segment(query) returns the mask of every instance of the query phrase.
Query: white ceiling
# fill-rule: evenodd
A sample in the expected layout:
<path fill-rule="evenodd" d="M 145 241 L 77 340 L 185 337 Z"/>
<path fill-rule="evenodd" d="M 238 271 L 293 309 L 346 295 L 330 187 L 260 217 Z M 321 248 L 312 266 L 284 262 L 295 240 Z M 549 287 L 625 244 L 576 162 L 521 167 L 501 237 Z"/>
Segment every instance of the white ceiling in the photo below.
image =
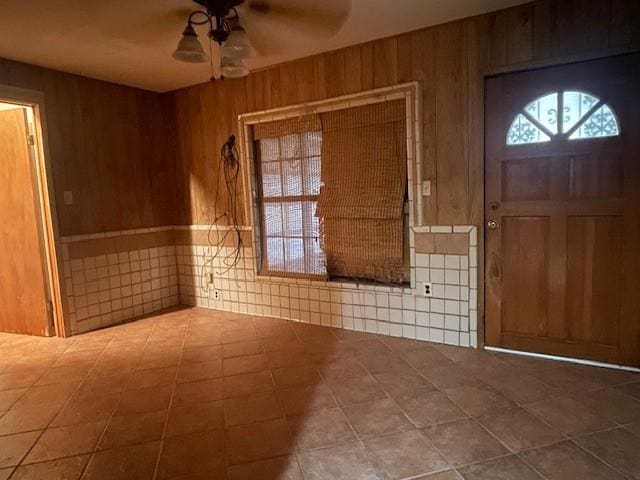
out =
<path fill-rule="evenodd" d="M 0 57 L 16 60 L 155 91 L 167 91 L 207 81 L 210 76 L 209 64 L 186 64 L 175 61 L 171 56 L 183 29 L 190 9 L 198 6 L 190 0 L 1 0 L 0 5 Z M 401 33 L 522 3 L 525 0 L 351 0 L 351 13 L 341 29 L 331 37 L 311 35 L 292 22 L 284 23 L 268 16 L 257 19 L 239 10 L 248 33 L 271 39 L 280 45 L 279 52 L 268 55 L 257 55 L 248 62 L 250 68 L 255 69 L 310 55 Z M 319 0 L 309 0 L 309 4 L 318 5 Z M 281 4 L 294 0 L 280 0 Z M 349 0 L 337 0 L 348 4 Z"/>

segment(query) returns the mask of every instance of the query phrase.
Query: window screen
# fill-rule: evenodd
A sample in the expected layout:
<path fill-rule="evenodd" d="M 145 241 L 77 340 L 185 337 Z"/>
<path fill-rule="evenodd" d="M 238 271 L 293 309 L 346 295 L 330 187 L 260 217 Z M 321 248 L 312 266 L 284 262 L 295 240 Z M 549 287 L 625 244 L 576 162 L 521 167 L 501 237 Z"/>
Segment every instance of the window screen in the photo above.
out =
<path fill-rule="evenodd" d="M 276 128 L 254 128 L 254 137 L 267 136 L 256 140 L 259 200 L 261 222 L 261 274 L 267 274 L 316 278 L 326 278 L 325 261 L 320 244 L 320 227 L 316 213 L 318 196 L 320 192 L 320 179 L 322 135 L 320 131 L 295 128 L 286 129 L 287 125 L 283 124 Z"/>

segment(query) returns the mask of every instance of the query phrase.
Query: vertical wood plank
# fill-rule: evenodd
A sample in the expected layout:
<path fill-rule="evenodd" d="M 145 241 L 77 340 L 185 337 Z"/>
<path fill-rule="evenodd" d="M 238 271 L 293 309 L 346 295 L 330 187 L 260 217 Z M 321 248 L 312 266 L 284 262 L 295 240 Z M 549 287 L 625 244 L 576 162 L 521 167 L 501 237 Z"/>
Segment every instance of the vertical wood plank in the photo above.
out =
<path fill-rule="evenodd" d="M 328 53 L 326 57 L 324 73 L 324 82 L 326 86 L 326 95 L 329 97 L 337 97 L 345 94 L 345 62 L 344 51 L 340 50 Z"/>
<path fill-rule="evenodd" d="M 326 80 L 327 76 L 325 72 L 330 68 L 327 65 L 328 61 L 327 54 L 321 54 L 314 57 L 314 73 L 316 81 L 315 88 L 315 99 L 321 99 L 328 98 L 327 87 Z"/>
<path fill-rule="evenodd" d="M 354 47 L 349 47 L 344 50 L 344 61 L 346 74 L 345 77 L 345 93 L 355 93 L 363 90 L 362 81 L 362 59 L 360 46 L 352 46 Z"/>
<path fill-rule="evenodd" d="M 288 63 L 280 66 L 279 68 L 279 72 L 281 88 L 281 95 L 282 105 L 290 105 L 298 103 L 296 83 L 296 78 L 295 63 Z"/>
<path fill-rule="evenodd" d="M 502 11 L 489 15 L 490 35 L 490 64 L 491 68 L 496 68 L 504 66 L 508 63 L 508 35 L 507 31 L 508 15 L 506 11 Z"/>
<path fill-rule="evenodd" d="M 297 97 L 300 102 L 312 101 L 315 97 L 315 90 L 314 61 L 313 57 L 309 57 L 296 61 L 295 66 L 295 73 Z"/>
<path fill-rule="evenodd" d="M 252 112 L 258 110 L 256 106 L 256 73 L 250 73 L 247 77 L 245 86 L 246 90 L 245 95 L 247 99 L 247 111 Z"/>
<path fill-rule="evenodd" d="M 554 55 L 559 56 L 566 56 L 583 52 L 588 49 L 589 22 L 589 13 L 585 8 L 586 0 L 566 0 L 566 1 L 554 3 L 554 8 L 553 41 L 552 46 Z"/>
<path fill-rule="evenodd" d="M 369 42 L 360 46 L 361 50 L 362 67 L 361 72 L 362 86 L 363 90 L 369 90 L 374 88 L 374 58 L 373 43 Z"/>
<path fill-rule="evenodd" d="M 468 182 L 469 194 L 469 203 L 468 212 L 469 223 L 476 225 L 484 225 L 484 117 L 485 79 L 483 74 L 489 66 L 490 60 L 489 30 L 490 26 L 487 16 L 473 18 L 467 22 L 468 66 L 469 77 L 468 128 L 469 144 L 468 148 L 469 156 L 469 178 Z"/>
<path fill-rule="evenodd" d="M 538 60 L 549 58 L 551 56 L 552 44 L 552 5 L 550 0 L 538 2 L 533 5 L 533 29 L 532 31 L 533 59 Z"/>
<path fill-rule="evenodd" d="M 268 93 L 269 102 L 266 104 L 266 108 L 276 108 L 282 106 L 281 86 L 280 75 L 280 70 L 277 66 L 266 70 L 266 89 Z"/>
<path fill-rule="evenodd" d="M 202 139 L 193 139 L 197 142 L 202 141 L 202 159 L 203 163 L 200 175 L 203 194 L 204 198 L 199 207 L 199 223 L 210 224 L 224 209 L 226 205 L 217 203 L 216 193 L 223 187 L 223 176 L 221 171 L 218 152 L 220 141 L 224 136 L 224 131 L 228 123 L 228 110 L 227 103 L 223 100 L 228 96 L 229 85 L 235 80 L 229 79 L 217 85 L 210 82 L 198 87 L 200 102 L 200 109 L 202 113 Z"/>
<path fill-rule="evenodd" d="M 422 93 L 423 149 L 422 168 L 422 179 L 431 181 L 431 195 L 423 198 L 423 223 L 428 224 L 436 224 L 438 219 L 438 192 L 437 169 L 436 122 L 435 77 L 435 42 L 433 29 L 426 29 L 411 33 L 412 71 L 412 78 L 420 82 Z"/>
<path fill-rule="evenodd" d="M 507 59 L 508 63 L 512 64 L 530 61 L 533 56 L 532 31 L 533 31 L 533 7 L 527 4 L 526 6 L 509 10 L 507 16 Z"/>
<path fill-rule="evenodd" d="M 582 8 L 586 8 L 589 15 L 589 36 L 587 46 L 589 50 L 600 51 L 608 48 L 609 44 L 611 21 L 611 4 L 609 0 L 582 0 Z"/>
<path fill-rule="evenodd" d="M 404 34 L 397 37 L 397 64 L 398 72 L 396 82 L 399 83 L 405 83 L 412 80 L 411 71 L 412 64 L 411 41 L 411 34 Z"/>
<path fill-rule="evenodd" d="M 611 46 L 618 47 L 637 45 L 640 43 L 640 2 L 633 0 L 611 0 L 611 17 L 610 40 Z"/>
<path fill-rule="evenodd" d="M 396 37 L 386 38 L 387 39 L 378 40 L 373 43 L 374 69 L 374 86 L 378 88 L 396 84 L 398 83 L 398 41 Z"/>
<path fill-rule="evenodd" d="M 436 28 L 436 74 L 435 78 L 436 88 L 436 140 L 438 156 L 437 173 L 439 186 L 438 193 L 438 222 L 446 224 L 463 224 L 467 223 L 468 189 L 468 132 L 466 126 L 468 122 L 468 74 L 466 32 L 461 23 L 457 22 Z"/>

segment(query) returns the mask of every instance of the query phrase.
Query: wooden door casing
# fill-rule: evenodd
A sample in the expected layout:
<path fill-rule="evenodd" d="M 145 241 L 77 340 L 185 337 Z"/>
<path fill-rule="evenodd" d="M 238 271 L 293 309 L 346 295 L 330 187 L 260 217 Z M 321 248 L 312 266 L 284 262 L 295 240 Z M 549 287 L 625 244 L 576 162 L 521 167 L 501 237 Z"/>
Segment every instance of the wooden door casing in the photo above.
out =
<path fill-rule="evenodd" d="M 640 123 L 637 119 L 640 106 L 640 55 L 635 54 L 500 76 L 487 79 L 485 131 L 485 218 L 498 224 L 496 230 L 486 229 L 485 311 L 486 345 L 630 365 L 640 365 L 640 303 L 635 292 L 640 268 L 638 253 L 640 246 Z M 595 95 L 612 108 L 618 120 L 620 136 L 573 140 L 558 135 L 543 143 L 507 146 L 506 139 L 511 122 L 527 103 L 546 94 L 569 90 L 583 91 Z"/>
<path fill-rule="evenodd" d="M 0 332 L 19 333 L 48 336 L 52 334 L 47 306 L 49 297 L 46 290 L 45 271 L 42 250 L 39 199 L 36 191 L 35 166 L 27 140 L 28 132 L 25 107 L 0 111 L 0 194 L 0 212 L 2 212 L 2 223 L 0 227 Z"/>

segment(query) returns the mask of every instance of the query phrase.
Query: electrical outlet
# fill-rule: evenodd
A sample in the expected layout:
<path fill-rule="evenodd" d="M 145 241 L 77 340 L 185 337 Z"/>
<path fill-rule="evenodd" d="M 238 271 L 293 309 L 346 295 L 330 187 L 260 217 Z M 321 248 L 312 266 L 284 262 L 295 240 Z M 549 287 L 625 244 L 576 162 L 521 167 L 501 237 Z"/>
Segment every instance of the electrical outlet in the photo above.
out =
<path fill-rule="evenodd" d="M 425 196 L 431 196 L 431 181 L 429 180 L 424 180 L 422 183 L 422 195 Z"/>
<path fill-rule="evenodd" d="M 213 299 L 216 300 L 220 300 L 221 298 L 221 292 L 218 290 L 213 290 Z"/>
<path fill-rule="evenodd" d="M 432 283 L 430 282 L 425 282 L 422 284 L 423 288 L 423 296 L 426 297 L 431 297 L 433 293 Z"/>

